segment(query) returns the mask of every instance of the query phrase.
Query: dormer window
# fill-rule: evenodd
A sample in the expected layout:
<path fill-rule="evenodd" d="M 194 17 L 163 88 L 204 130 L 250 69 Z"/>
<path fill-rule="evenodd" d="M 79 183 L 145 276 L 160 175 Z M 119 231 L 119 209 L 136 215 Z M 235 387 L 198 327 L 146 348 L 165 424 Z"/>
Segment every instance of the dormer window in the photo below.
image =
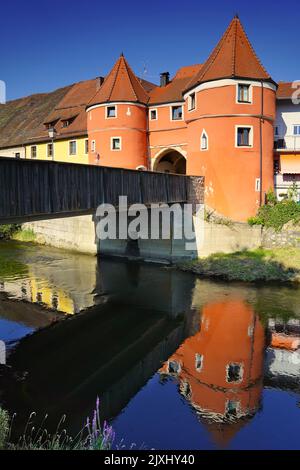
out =
<path fill-rule="evenodd" d="M 205 131 L 205 129 L 202 133 L 201 138 L 201 143 L 200 147 L 202 151 L 207 150 L 208 150 L 208 137 Z"/>
<path fill-rule="evenodd" d="M 171 120 L 175 121 L 178 120 L 182 120 L 183 118 L 183 109 L 182 105 L 171 106 Z"/>
<path fill-rule="evenodd" d="M 113 118 L 117 117 L 116 108 L 116 106 L 107 106 L 106 109 L 106 118 Z"/>
<path fill-rule="evenodd" d="M 191 111 L 195 109 L 196 105 L 196 97 L 195 93 L 191 93 L 188 98 L 188 110 Z"/>
<path fill-rule="evenodd" d="M 238 102 L 241 103 L 251 103 L 250 90 L 250 85 L 248 84 L 238 84 Z"/>
<path fill-rule="evenodd" d="M 65 128 L 69 126 L 70 125 L 70 121 L 68 120 L 62 120 L 62 127 Z"/>

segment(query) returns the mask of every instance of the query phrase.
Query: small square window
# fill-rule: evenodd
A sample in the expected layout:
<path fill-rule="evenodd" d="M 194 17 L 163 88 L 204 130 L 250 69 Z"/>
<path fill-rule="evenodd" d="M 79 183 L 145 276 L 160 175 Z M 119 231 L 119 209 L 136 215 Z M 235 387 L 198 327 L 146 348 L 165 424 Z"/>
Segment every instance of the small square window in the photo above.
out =
<path fill-rule="evenodd" d="M 240 147 L 250 147 L 251 145 L 251 138 L 250 140 L 251 128 L 249 127 L 238 127 L 237 130 L 237 146 Z"/>
<path fill-rule="evenodd" d="M 107 106 L 106 109 L 106 117 L 109 118 L 115 118 L 116 116 L 116 106 Z"/>
<path fill-rule="evenodd" d="M 226 404 L 226 414 L 230 416 L 237 416 L 240 407 L 240 403 L 238 401 L 228 400 Z"/>
<path fill-rule="evenodd" d="M 182 120 L 183 118 L 183 110 L 181 105 L 179 106 L 172 106 L 172 120 Z"/>
<path fill-rule="evenodd" d="M 62 123 L 62 127 L 65 128 L 69 126 L 70 125 L 70 121 L 68 120 L 63 120 Z"/>
<path fill-rule="evenodd" d="M 113 137 L 111 140 L 111 150 L 121 150 L 121 138 L 119 137 Z"/>
<path fill-rule="evenodd" d="M 157 111 L 156 109 L 152 109 L 151 111 L 150 109 L 150 120 L 157 120 Z"/>
<path fill-rule="evenodd" d="M 37 156 L 37 148 L 36 146 L 32 146 L 31 149 L 31 158 L 36 158 Z"/>
<path fill-rule="evenodd" d="M 189 111 L 194 110 L 196 106 L 196 97 L 195 93 L 191 93 L 189 96 L 188 100 L 189 104 Z"/>
<path fill-rule="evenodd" d="M 238 86 L 238 101 L 241 103 L 250 103 L 250 85 L 240 84 Z"/>
<path fill-rule="evenodd" d="M 88 154 L 89 150 L 89 140 L 87 139 L 85 139 L 85 154 Z"/>
<path fill-rule="evenodd" d="M 76 141 L 70 141 L 69 144 L 69 155 L 76 155 L 77 151 L 77 145 Z"/>
<path fill-rule="evenodd" d="M 15 153 L 15 158 L 18 159 L 22 158 L 20 157 L 20 153 L 18 152 Z"/>
<path fill-rule="evenodd" d="M 227 368 L 227 381 L 228 383 L 237 382 L 241 382 L 243 375 L 243 370 L 241 364 L 229 364 Z"/>

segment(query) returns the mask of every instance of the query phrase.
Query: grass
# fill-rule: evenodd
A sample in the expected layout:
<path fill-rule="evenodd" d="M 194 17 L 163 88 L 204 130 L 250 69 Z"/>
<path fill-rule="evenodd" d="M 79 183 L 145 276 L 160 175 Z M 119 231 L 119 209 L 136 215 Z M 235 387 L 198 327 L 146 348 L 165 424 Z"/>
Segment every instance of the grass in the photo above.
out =
<path fill-rule="evenodd" d="M 0 407 L 0 449 L 13 450 L 110 450 L 115 440 L 115 434 L 112 428 L 105 422 L 101 426 L 99 408 L 99 398 L 97 398 L 95 409 L 91 418 L 87 418 L 86 422 L 83 428 L 75 438 L 69 436 L 63 426 L 66 418 L 65 414 L 58 424 L 56 431 L 52 435 L 48 432 L 45 426 L 47 418 L 47 414 L 41 423 L 36 427 L 35 423 L 36 414 L 31 412 L 23 433 L 15 443 L 10 442 L 11 429 L 13 424 L 14 416 L 10 419 L 8 413 Z"/>
<path fill-rule="evenodd" d="M 23 242 L 34 242 L 36 238 L 36 236 L 33 230 L 31 229 L 21 229 L 12 234 L 11 239 Z"/>
<path fill-rule="evenodd" d="M 208 257 L 185 263 L 179 264 L 180 269 L 193 272 L 201 276 L 218 278 L 229 281 L 260 282 L 300 282 L 300 249 L 296 248 L 279 248 L 274 250 L 263 249 L 259 249 L 248 251 L 237 252 L 230 254 L 215 254 Z"/>

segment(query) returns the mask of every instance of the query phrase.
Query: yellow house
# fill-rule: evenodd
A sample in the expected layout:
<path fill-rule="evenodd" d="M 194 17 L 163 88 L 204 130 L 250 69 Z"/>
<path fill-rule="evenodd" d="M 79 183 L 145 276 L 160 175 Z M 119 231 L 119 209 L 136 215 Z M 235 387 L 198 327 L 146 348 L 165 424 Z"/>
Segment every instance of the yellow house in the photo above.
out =
<path fill-rule="evenodd" d="M 80 137 L 75 137 L 68 139 L 55 140 L 50 142 L 44 142 L 29 144 L 25 146 L 25 158 L 42 160 L 53 161 L 68 162 L 84 164 L 88 164 L 88 148 L 89 144 L 87 136 L 82 136 Z"/>

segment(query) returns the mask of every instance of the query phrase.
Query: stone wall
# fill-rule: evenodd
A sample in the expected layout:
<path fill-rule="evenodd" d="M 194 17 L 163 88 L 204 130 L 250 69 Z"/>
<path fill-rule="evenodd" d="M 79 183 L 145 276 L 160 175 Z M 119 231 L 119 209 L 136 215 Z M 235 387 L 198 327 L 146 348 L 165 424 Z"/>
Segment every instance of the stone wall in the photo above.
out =
<path fill-rule="evenodd" d="M 300 227 L 294 227 L 289 225 L 284 227 L 282 231 L 277 232 L 273 229 L 264 229 L 262 233 L 262 246 L 266 248 L 291 247 L 296 247 L 300 248 Z"/>

